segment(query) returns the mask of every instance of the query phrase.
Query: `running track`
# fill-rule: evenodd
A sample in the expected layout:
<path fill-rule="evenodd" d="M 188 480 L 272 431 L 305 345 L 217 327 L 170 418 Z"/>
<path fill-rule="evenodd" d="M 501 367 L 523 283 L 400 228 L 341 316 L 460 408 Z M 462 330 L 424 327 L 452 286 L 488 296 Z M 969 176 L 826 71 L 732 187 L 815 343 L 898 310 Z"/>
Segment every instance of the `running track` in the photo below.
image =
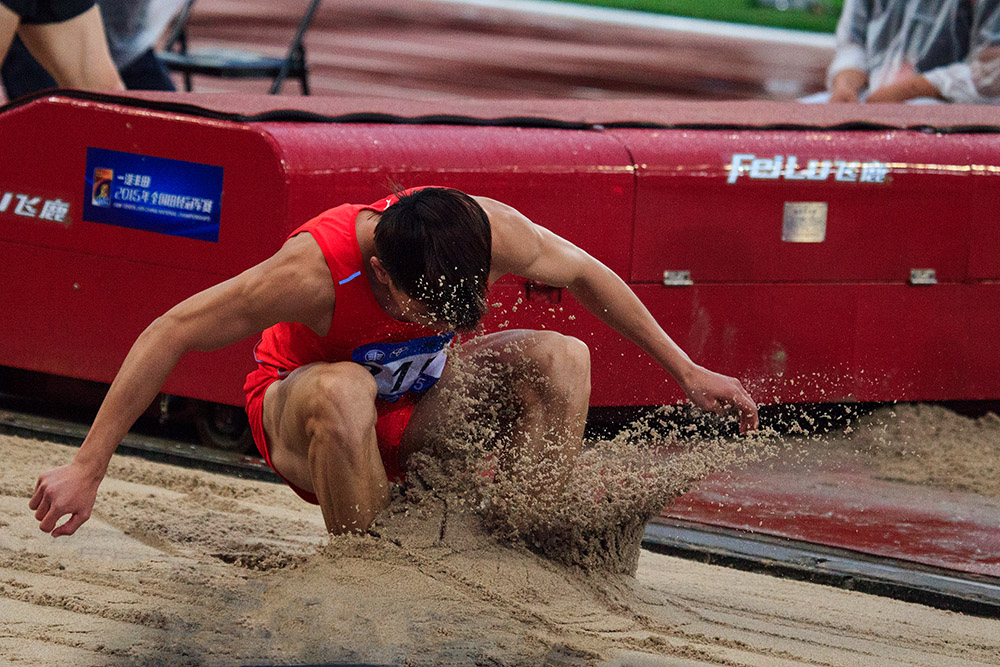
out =
<path fill-rule="evenodd" d="M 824 71 L 832 55 L 832 38 L 652 16 L 629 12 L 597 12 L 565 3 L 481 0 L 325 0 L 306 39 L 307 59 L 311 67 L 313 94 L 442 100 L 457 98 L 700 99 L 791 99 L 823 88 Z M 306 0 L 199 0 L 191 26 L 192 43 L 257 50 L 282 55 Z M 196 78 L 195 91 L 267 92 L 266 82 Z M 291 82 L 283 93 L 297 94 L 297 85 Z"/>

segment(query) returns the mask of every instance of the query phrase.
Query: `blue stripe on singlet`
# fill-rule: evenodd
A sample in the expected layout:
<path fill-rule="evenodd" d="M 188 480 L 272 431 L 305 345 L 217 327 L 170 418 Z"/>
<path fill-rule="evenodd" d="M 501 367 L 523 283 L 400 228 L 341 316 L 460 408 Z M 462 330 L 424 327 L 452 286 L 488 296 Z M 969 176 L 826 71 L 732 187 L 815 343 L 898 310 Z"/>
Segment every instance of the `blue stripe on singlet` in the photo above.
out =
<path fill-rule="evenodd" d="M 356 278 L 361 275 L 361 271 L 356 272 L 350 276 L 338 282 L 339 285 L 342 285 Z"/>

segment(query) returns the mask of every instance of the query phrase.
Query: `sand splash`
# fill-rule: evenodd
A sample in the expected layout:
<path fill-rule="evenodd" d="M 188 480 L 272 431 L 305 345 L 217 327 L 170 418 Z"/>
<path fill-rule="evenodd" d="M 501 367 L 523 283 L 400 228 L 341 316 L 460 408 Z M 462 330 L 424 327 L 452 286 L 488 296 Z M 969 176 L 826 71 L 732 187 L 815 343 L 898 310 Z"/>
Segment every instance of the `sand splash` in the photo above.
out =
<path fill-rule="evenodd" d="M 519 383 L 544 382 L 528 362 L 513 365 L 490 363 L 488 350 L 468 360 L 458 353 L 449 360 L 455 380 L 441 396 L 448 405 L 428 447 L 410 458 L 408 481 L 398 502 L 421 502 L 429 493 L 452 507 L 475 511 L 490 534 L 504 542 L 519 542 L 550 559 L 586 570 L 634 574 L 645 524 L 695 482 L 716 471 L 752 463 L 772 455 L 780 446 L 775 432 L 768 428 L 749 436 L 733 437 L 734 421 L 679 406 L 662 406 L 609 439 L 587 441 L 575 456 L 558 430 L 550 429 L 528 444 L 520 437 L 523 406 L 516 397 Z"/>
<path fill-rule="evenodd" d="M 991 412 L 975 419 L 958 414 L 941 405 L 925 404 L 900 404 L 881 407 L 869 415 L 865 415 L 827 441 L 827 448 L 860 461 L 873 468 L 878 478 L 951 491 L 969 492 L 992 498 L 1000 498 L 1000 417 Z"/>

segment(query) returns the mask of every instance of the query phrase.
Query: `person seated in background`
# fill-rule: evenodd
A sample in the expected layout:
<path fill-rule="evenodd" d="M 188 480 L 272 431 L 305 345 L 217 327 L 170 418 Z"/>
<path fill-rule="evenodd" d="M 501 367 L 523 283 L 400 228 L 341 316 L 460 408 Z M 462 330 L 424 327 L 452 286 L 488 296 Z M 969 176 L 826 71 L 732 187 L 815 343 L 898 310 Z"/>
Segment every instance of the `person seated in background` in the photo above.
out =
<path fill-rule="evenodd" d="M 174 91 L 175 87 L 166 68 L 158 59 L 155 52 L 156 42 L 172 18 L 184 3 L 184 0 L 98 0 L 97 4 L 104 24 L 111 57 L 126 87 L 131 90 L 157 90 Z M 31 54 L 19 37 L 15 39 L 0 70 L 0 75 L 8 98 L 13 99 L 42 90 L 57 87 L 57 83 Z"/>
<path fill-rule="evenodd" d="M 974 19 L 970 44 L 970 56 L 967 60 L 968 76 L 954 77 L 957 86 L 947 92 L 954 101 L 962 102 L 1000 104 L 1000 0 L 976 0 Z"/>
<path fill-rule="evenodd" d="M 0 58 L 5 56 L 15 36 L 19 37 L 30 52 L 61 87 L 95 90 L 123 90 L 124 86 L 110 55 L 99 11 L 93 0 L 0 0 Z"/>
<path fill-rule="evenodd" d="M 1000 63 L 1000 0 L 846 0 L 838 25 L 836 54 L 828 70 L 827 81 L 828 93 L 807 98 L 803 101 L 858 102 L 874 103 L 895 102 L 923 103 L 944 102 L 980 104 L 999 103 L 997 73 Z"/>

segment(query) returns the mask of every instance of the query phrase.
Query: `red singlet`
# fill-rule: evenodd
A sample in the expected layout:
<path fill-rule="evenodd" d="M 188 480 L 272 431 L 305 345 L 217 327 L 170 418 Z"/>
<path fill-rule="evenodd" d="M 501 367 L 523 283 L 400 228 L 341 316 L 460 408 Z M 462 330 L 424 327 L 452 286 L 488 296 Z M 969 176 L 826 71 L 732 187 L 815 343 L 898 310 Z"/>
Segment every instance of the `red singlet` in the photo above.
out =
<path fill-rule="evenodd" d="M 419 394 L 432 386 L 440 376 L 445 364 L 444 350 L 454 334 L 441 334 L 427 327 L 393 319 L 377 304 L 363 268 L 356 230 L 357 215 L 367 209 L 382 212 L 397 199 L 393 195 L 370 205 L 341 205 L 323 213 L 292 232 L 288 238 L 306 232 L 314 237 L 323 253 L 335 285 L 335 308 L 329 333 L 321 337 L 301 323 L 280 323 L 264 331 L 254 351 L 258 367 L 247 376 L 244 388 L 247 400 L 247 412 L 256 445 L 267 463 L 272 466 L 262 420 L 263 399 L 268 386 L 297 368 L 313 362 L 335 362 L 352 361 L 364 365 L 373 375 L 378 386 L 376 434 L 381 455 L 389 480 L 397 480 L 402 476 L 399 443 Z M 316 496 L 289 483 L 293 490 L 309 502 L 317 503 Z"/>

